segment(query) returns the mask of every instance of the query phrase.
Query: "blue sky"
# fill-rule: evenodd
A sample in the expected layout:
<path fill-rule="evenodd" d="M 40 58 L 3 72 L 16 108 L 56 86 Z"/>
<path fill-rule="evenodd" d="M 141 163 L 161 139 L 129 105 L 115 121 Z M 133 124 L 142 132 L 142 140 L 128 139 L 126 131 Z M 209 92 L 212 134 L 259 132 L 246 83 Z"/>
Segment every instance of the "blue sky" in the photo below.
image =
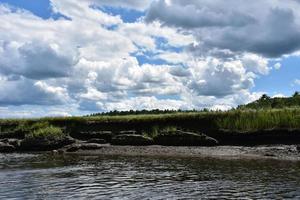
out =
<path fill-rule="evenodd" d="M 280 63 L 281 63 L 282 67 L 278 70 L 272 70 L 269 75 L 265 76 L 263 76 L 255 81 L 256 85 L 254 89 L 256 91 L 264 91 L 270 95 L 274 95 L 279 93 L 283 94 L 287 96 L 291 96 L 295 91 L 300 91 L 300 85 L 294 83 L 294 81 L 300 77 L 300 71 L 299 67 L 300 59 L 299 57 L 293 57 L 283 59 Z"/>
<path fill-rule="evenodd" d="M 209 2 L 202 0 L 192 2 L 169 0 L 101 0 L 78 1 L 72 0 L 0 0 L 0 64 L 0 117 L 34 117 L 60 115 L 77 115 L 114 110 L 163 109 L 227 109 L 255 100 L 265 93 L 271 96 L 288 96 L 300 90 L 299 52 L 300 48 L 300 25 L 299 2 L 291 0 L 285 2 L 269 1 L 263 4 L 230 0 L 225 3 L 218 1 Z"/>
<path fill-rule="evenodd" d="M 33 0 L 1 0 L 1 3 L 5 3 L 15 7 L 25 9 L 31 12 L 36 15 L 45 19 L 50 18 L 52 15 L 51 8 L 49 0 L 37 0 L 39 1 Z"/>
<path fill-rule="evenodd" d="M 132 23 L 139 19 L 141 17 L 145 15 L 145 12 L 143 11 L 139 11 L 132 9 L 124 9 L 117 7 L 107 6 L 104 6 L 97 8 L 101 10 L 104 12 L 108 13 L 112 15 L 120 15 L 123 21 L 127 23 Z"/>

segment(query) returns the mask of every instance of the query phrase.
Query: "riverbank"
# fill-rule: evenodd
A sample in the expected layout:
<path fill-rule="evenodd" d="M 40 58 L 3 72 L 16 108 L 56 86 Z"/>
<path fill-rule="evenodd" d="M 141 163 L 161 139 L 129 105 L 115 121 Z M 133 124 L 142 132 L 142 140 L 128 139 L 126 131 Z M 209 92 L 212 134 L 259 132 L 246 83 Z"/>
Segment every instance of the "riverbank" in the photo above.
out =
<path fill-rule="evenodd" d="M 97 156 L 107 155 L 124 156 L 150 156 L 173 157 L 207 157 L 223 159 L 272 159 L 294 161 L 300 161 L 300 151 L 298 150 L 296 145 L 264 145 L 251 147 L 239 146 L 225 146 L 203 147 L 169 146 L 161 146 L 157 145 L 149 146 L 117 146 L 106 144 L 100 146 L 102 147 L 97 149 L 91 150 L 79 150 L 75 152 L 67 152 L 66 154 L 86 155 Z M 52 153 L 57 154 L 60 152 L 53 151 Z"/>
<path fill-rule="evenodd" d="M 171 155 L 173 150 L 175 155 L 196 155 L 200 154 L 217 155 L 222 152 L 221 156 L 230 156 L 231 149 L 238 152 L 231 156 L 247 155 L 251 156 L 259 154 L 268 157 L 284 157 L 289 156 L 300 143 L 300 109 L 292 109 L 250 110 L 233 110 L 225 112 L 177 112 L 169 114 L 157 114 L 139 115 L 103 116 L 28 119 L 16 120 L 0 120 L 0 152 L 14 152 L 63 150 L 66 152 L 91 151 L 116 154 L 126 152 L 129 154 L 146 155 L 147 151 L 151 154 L 161 154 Z M 282 146 L 284 150 L 272 149 L 267 148 L 262 152 L 256 148 L 260 145 Z M 285 145 L 289 145 L 294 149 L 288 149 Z M 130 146 L 136 146 L 134 149 Z M 193 150 L 184 150 L 188 148 Z"/>
<path fill-rule="evenodd" d="M 300 108 L 283 108 L 281 109 L 242 110 L 197 112 L 177 112 L 166 114 L 151 114 L 104 116 L 59 117 L 47 118 L 25 119 L 0 119 L 0 138 L 11 136 L 22 138 L 26 135 L 32 125 L 39 123 L 45 123 L 62 128 L 65 132 L 69 133 L 73 137 L 82 136 L 79 134 L 83 132 L 106 131 L 110 131 L 114 133 L 122 131 L 134 130 L 138 133 L 146 134 L 150 136 L 155 134 L 159 131 L 164 129 L 173 128 L 194 132 L 200 132 L 208 135 L 217 132 L 223 133 L 222 130 L 226 130 L 225 134 L 230 132 L 239 133 L 246 133 L 259 132 L 265 130 L 272 130 L 276 131 L 289 130 L 300 130 Z"/>

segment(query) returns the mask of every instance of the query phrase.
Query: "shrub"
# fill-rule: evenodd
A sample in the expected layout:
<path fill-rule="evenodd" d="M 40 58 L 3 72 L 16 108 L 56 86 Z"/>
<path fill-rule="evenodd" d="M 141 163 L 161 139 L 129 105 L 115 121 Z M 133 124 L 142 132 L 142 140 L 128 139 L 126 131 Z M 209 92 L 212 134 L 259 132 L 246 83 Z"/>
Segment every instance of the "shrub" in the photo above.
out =
<path fill-rule="evenodd" d="M 38 138 L 53 139 L 60 139 L 64 137 L 65 135 L 61 129 L 57 127 L 51 126 L 47 126 L 49 127 L 43 127 L 35 130 L 26 137 L 34 138 Z"/>
<path fill-rule="evenodd" d="M 48 122 L 44 121 L 37 122 L 32 124 L 27 121 L 20 121 L 16 127 L 14 128 L 12 132 L 15 134 L 22 134 L 24 138 L 25 137 L 30 134 L 39 129 L 46 128 L 50 126 Z"/>
<path fill-rule="evenodd" d="M 21 142 L 21 149 L 25 150 L 38 151 L 44 151 L 56 149 L 75 142 L 74 140 L 66 136 L 60 128 L 56 127 L 50 125 L 50 126 L 37 129 L 30 133 L 30 134 L 26 135 L 25 139 Z"/>
<path fill-rule="evenodd" d="M 173 132 L 177 130 L 177 127 L 175 126 L 168 126 L 161 128 L 158 126 L 153 126 L 149 128 L 151 129 L 146 131 L 145 132 L 144 130 L 143 135 L 147 137 L 153 138 L 160 134 L 162 132 Z"/>
<path fill-rule="evenodd" d="M 35 131 L 41 129 L 45 129 L 49 127 L 51 127 L 49 123 L 50 122 L 44 121 L 39 121 L 41 122 L 37 122 L 32 125 L 31 125 L 29 129 L 32 131 Z"/>

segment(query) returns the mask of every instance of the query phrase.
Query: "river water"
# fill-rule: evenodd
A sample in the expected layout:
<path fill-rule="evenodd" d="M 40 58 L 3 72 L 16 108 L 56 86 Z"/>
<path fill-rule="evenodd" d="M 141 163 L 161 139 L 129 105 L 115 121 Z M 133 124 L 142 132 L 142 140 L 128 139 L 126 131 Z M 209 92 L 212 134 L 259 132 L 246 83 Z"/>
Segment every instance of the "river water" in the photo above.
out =
<path fill-rule="evenodd" d="M 300 199 L 300 162 L 268 160 L 227 160 L 203 158 L 176 158 L 154 157 L 132 157 L 110 156 L 49 155 L 45 154 L 0 154 L 0 199 L 120 199 L 238 199 Z"/>

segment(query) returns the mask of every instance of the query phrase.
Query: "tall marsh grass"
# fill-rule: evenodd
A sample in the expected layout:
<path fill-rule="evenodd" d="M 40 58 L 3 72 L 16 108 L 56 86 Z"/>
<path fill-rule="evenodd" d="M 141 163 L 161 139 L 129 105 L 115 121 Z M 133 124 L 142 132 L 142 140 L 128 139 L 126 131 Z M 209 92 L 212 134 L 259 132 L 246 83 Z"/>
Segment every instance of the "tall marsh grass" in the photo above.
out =
<path fill-rule="evenodd" d="M 57 124 L 64 124 L 61 126 L 70 126 L 70 124 L 90 126 L 89 124 L 98 123 L 104 125 L 108 131 L 110 127 L 115 128 L 114 126 L 121 126 L 118 128 L 122 129 L 125 124 L 133 124 L 133 128 L 138 126 L 142 129 L 147 129 L 146 134 L 151 135 L 155 135 L 164 128 L 173 127 L 183 128 L 187 130 L 196 130 L 209 128 L 210 129 L 223 129 L 243 131 L 248 131 L 277 128 L 300 128 L 300 108 L 285 108 L 283 109 L 275 109 L 243 110 L 237 109 L 223 112 L 219 111 L 201 112 L 187 112 L 189 113 L 182 112 L 163 114 L 128 115 L 116 116 L 100 116 L 78 117 L 61 117 L 34 119 L 25 119 L 19 120 L 15 119 L 5 120 L 0 120 L 0 128 L 2 125 L 2 131 L 5 127 L 4 126 L 11 123 L 20 124 L 20 128 L 25 129 L 30 125 L 32 129 L 42 128 L 46 126 L 47 123 L 54 124 L 58 122 L 63 122 Z M 148 125 L 152 127 L 144 127 L 144 125 Z"/>
<path fill-rule="evenodd" d="M 247 111 L 240 110 L 224 112 L 218 116 L 217 122 L 217 126 L 222 129 L 237 130 L 246 131 L 257 130 L 277 128 L 300 128 L 300 109 L 269 109 L 267 110 L 245 110 Z"/>

